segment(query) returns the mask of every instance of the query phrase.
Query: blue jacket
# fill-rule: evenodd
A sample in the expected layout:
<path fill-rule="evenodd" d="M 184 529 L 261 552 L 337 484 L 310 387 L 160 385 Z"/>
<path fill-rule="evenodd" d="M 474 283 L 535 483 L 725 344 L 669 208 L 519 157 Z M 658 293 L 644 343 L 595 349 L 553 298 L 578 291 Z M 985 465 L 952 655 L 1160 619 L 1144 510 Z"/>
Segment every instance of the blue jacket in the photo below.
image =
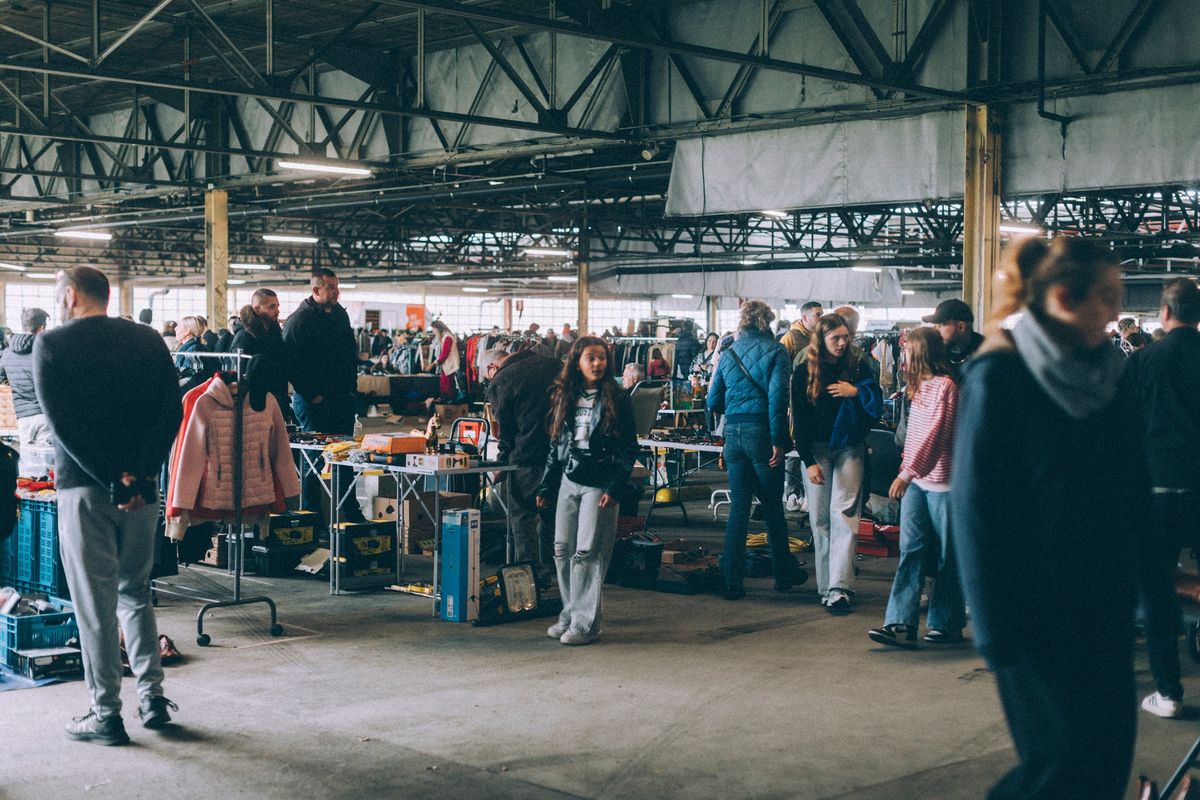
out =
<path fill-rule="evenodd" d="M 788 418 L 789 384 L 791 369 L 787 351 L 768 334 L 752 329 L 742 331 L 731 347 L 721 352 L 716 370 L 709 387 L 707 398 L 707 409 L 715 413 L 724 413 L 728 422 L 759 421 L 768 422 L 773 446 L 790 449 Z M 749 379 L 729 352 L 736 353 L 750 374 Z"/>

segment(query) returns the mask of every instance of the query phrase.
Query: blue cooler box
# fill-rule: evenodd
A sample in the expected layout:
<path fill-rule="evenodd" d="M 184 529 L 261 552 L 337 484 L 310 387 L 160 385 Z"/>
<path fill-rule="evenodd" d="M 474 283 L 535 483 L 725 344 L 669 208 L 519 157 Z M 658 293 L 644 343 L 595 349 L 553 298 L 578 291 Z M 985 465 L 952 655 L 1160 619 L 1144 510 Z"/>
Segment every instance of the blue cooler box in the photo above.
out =
<path fill-rule="evenodd" d="M 469 622 L 478 618 L 479 610 L 480 515 L 478 509 L 443 511 L 440 571 L 441 575 L 441 616 L 443 620 L 455 622 Z"/>

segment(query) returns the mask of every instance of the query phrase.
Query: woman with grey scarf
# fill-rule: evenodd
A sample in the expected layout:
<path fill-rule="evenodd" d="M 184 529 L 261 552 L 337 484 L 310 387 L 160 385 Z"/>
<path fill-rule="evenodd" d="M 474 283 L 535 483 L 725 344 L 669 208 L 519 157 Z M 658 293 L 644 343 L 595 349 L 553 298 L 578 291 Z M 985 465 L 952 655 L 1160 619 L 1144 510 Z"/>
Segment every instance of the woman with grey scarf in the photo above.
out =
<path fill-rule="evenodd" d="M 999 306 L 982 353 L 967 366 L 961 393 L 951 493 L 951 514 L 975 645 L 995 672 L 999 693 L 1020 763 L 993 787 L 988 798 L 1081 798 L 1115 800 L 1124 796 L 1133 757 L 1137 709 L 1133 665 L 1135 585 L 1142 531 L 1150 515 L 1146 475 L 1112 466 L 1145 463 L 1134 397 L 1118 383 L 1124 359 L 1108 342 L 1104 327 L 1117 317 L 1123 294 L 1118 260 L 1099 243 L 1076 237 L 1050 241 L 1031 239 L 1012 246 L 997 282 Z"/>

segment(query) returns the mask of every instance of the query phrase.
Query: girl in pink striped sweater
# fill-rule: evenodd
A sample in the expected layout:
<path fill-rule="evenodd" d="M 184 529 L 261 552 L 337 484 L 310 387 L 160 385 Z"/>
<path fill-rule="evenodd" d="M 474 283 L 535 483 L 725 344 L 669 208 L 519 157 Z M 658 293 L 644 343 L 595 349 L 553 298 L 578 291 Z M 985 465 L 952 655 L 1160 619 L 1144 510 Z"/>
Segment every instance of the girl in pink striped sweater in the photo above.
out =
<path fill-rule="evenodd" d="M 916 647 L 920 598 L 925 574 L 935 575 L 935 588 L 929 604 L 927 642 L 944 643 L 961 641 L 966 621 L 963 597 L 950 537 L 949 485 L 958 388 L 953 378 L 946 347 L 939 333 L 933 328 L 914 329 L 907 342 L 906 397 L 910 404 L 901 469 L 890 489 L 890 497 L 901 500 L 900 561 L 896 571 L 883 626 L 868 632 L 869 638 L 881 644 L 912 649 Z"/>

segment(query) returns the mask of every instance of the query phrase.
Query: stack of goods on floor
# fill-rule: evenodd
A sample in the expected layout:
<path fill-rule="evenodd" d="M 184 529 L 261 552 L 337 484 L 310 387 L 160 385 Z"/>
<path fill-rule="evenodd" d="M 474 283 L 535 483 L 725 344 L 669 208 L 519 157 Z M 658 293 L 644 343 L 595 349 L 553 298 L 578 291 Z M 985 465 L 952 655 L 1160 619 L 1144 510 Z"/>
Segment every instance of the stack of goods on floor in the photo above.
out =
<path fill-rule="evenodd" d="M 879 524 L 864 516 L 860 521 L 859 533 L 857 538 L 856 551 L 858 555 L 880 557 L 899 557 L 899 541 L 900 531 L 899 526 Z"/>
<path fill-rule="evenodd" d="M 769 578 L 775 575 L 766 532 L 748 533 L 746 540 L 743 573 L 745 578 Z M 789 552 L 794 556 L 809 549 L 811 545 L 807 542 L 796 537 L 788 537 Z M 805 562 L 797 560 L 794 565 L 797 569 L 802 567 Z M 721 559 L 725 558 L 723 553 Z"/>
<path fill-rule="evenodd" d="M 83 677 L 82 658 L 78 645 L 78 631 L 72 605 L 68 601 L 41 593 L 22 595 L 9 586 L 0 591 L 0 663 L 18 673 L 35 680 L 47 678 L 73 679 Z"/>
<path fill-rule="evenodd" d="M 320 515 L 309 510 L 270 515 L 265 533 L 259 526 L 258 535 L 251 548 L 252 560 L 247 560 L 247 566 L 260 576 L 271 577 L 294 574 L 302 559 L 318 547 L 317 532 L 321 525 Z"/>
<path fill-rule="evenodd" d="M 721 591 L 722 585 L 717 556 L 708 555 L 704 548 L 685 539 L 680 539 L 664 543 L 658 577 L 654 587 L 659 591 L 680 594 L 697 594 L 709 591 Z"/>

